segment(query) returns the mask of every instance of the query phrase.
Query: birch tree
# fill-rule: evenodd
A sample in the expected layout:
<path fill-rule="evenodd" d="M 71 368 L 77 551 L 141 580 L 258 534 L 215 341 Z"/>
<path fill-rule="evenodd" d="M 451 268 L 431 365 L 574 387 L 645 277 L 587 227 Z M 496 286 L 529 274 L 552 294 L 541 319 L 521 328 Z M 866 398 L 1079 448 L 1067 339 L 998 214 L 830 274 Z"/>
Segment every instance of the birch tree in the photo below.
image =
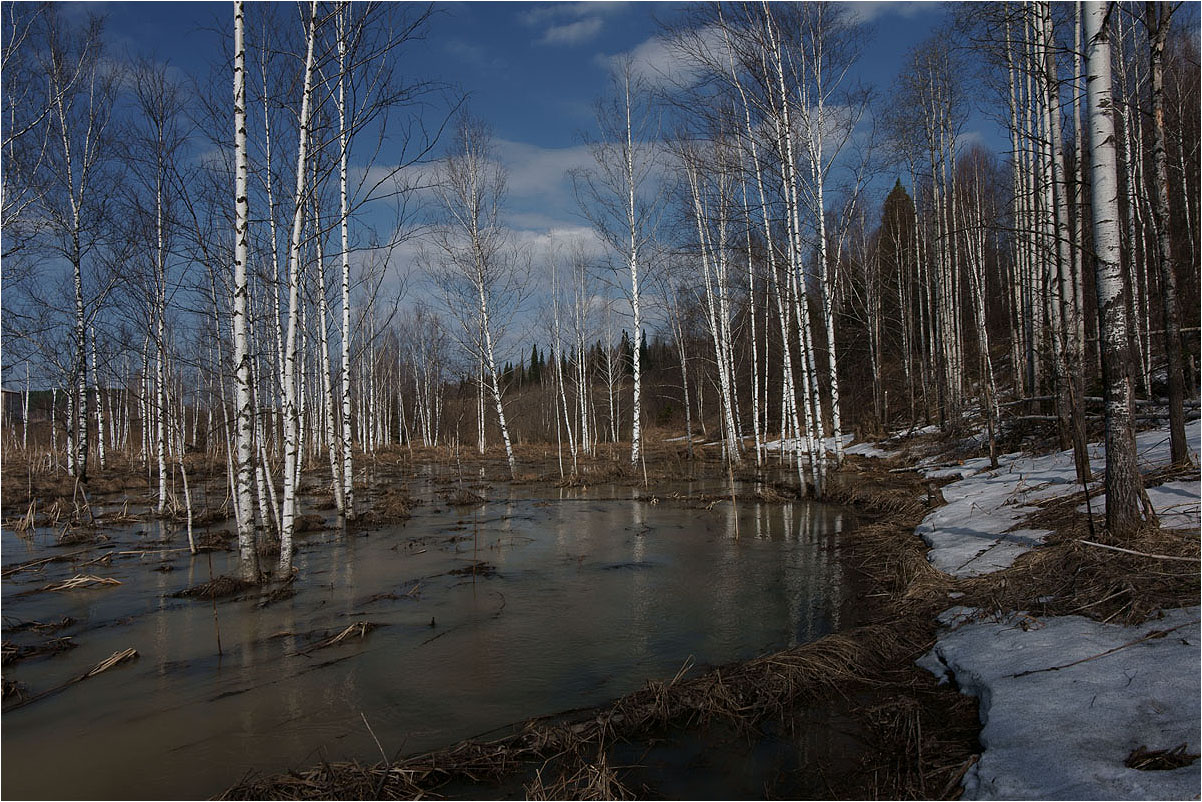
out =
<path fill-rule="evenodd" d="M 291 573 L 292 543 L 296 513 L 296 496 L 300 456 L 300 415 L 297 395 L 300 369 L 297 341 L 301 275 L 301 250 L 306 204 L 305 198 L 313 82 L 314 53 L 317 25 L 317 2 L 313 0 L 309 5 L 306 26 L 306 53 L 303 72 L 296 166 L 296 181 L 288 260 L 288 319 L 285 345 L 284 400 L 284 467 L 279 568 L 280 577 L 285 578 Z"/>
<path fill-rule="evenodd" d="M 1100 328 L 1105 410 L 1106 480 L 1106 525 L 1113 537 L 1130 537 L 1142 527 L 1141 496 L 1146 498 L 1136 459 L 1132 381 L 1129 371 L 1129 322 L 1127 307 L 1128 286 L 1120 263 L 1120 230 L 1119 193 L 1111 71 L 1110 16 L 1116 4 L 1087 0 L 1083 8 L 1089 116 L 1089 142 L 1092 218 L 1096 288 Z"/>
<path fill-rule="evenodd" d="M 623 288 L 631 307 L 634 340 L 639 343 L 643 329 L 641 282 L 646 283 L 649 252 L 659 214 L 660 194 L 654 191 L 655 143 L 658 137 L 657 121 L 650 105 L 648 88 L 636 69 L 632 58 L 628 56 L 620 60 L 614 70 L 612 96 L 599 102 L 596 117 L 601 138 L 588 144 L 597 167 L 589 171 L 573 171 L 573 181 L 582 210 L 600 237 L 619 258 L 629 277 L 629 284 Z M 642 445 L 642 369 L 638 347 L 633 349 L 633 375 L 631 464 L 639 462 Z"/>
<path fill-rule="evenodd" d="M 503 390 L 496 357 L 496 337 L 502 309 L 511 311 L 520 303 L 523 286 L 519 256 L 500 217 L 506 188 L 505 169 L 493 159 L 491 134 L 483 123 L 465 114 L 460 119 L 452 148 L 440 165 L 440 180 L 436 188 L 442 219 L 432 233 L 431 240 L 437 253 L 436 280 L 450 311 L 461 323 L 463 340 L 482 369 L 491 394 L 511 475 L 516 475 L 516 464 L 503 402 Z"/>
<path fill-rule="evenodd" d="M 168 400 L 167 349 L 169 262 L 175 232 L 174 205 L 179 152 L 185 147 L 187 136 L 183 121 L 185 99 L 182 91 L 168 76 L 164 66 L 141 59 L 132 71 L 134 114 L 125 143 L 127 162 L 130 166 L 136 236 L 150 262 L 150 278 L 137 292 L 148 295 L 147 314 L 154 351 L 155 452 L 158 471 L 158 514 L 164 513 L 168 489 L 168 445 L 176 439 L 170 430 L 167 409 Z"/>
<path fill-rule="evenodd" d="M 1159 270 L 1161 303 L 1168 381 L 1171 462 L 1176 465 L 1186 464 L 1189 460 L 1184 425 L 1184 375 L 1176 274 L 1172 250 L 1172 219 L 1169 200 L 1169 178 L 1165 118 L 1164 53 L 1175 5 L 1148 0 L 1145 4 L 1145 22 L 1149 44 L 1153 141 L 1152 204 L 1156 232 L 1155 255 Z"/>
<path fill-rule="evenodd" d="M 68 428 L 69 464 L 77 478 L 86 481 L 89 449 L 89 424 L 86 367 L 88 326 L 112 280 L 85 289 L 85 271 L 99 276 L 98 263 L 112 188 L 102 184 L 113 177 L 109 167 L 112 150 L 109 132 L 117 90 L 118 73 L 102 60 L 101 21 L 91 16 L 78 31 L 63 20 L 58 9 L 52 6 L 43 13 L 45 48 L 41 55 L 41 66 L 46 78 L 51 110 L 46 163 L 47 183 L 41 210 L 55 251 L 70 266 L 74 298 L 74 326 L 73 357 L 70 373 L 71 424 Z"/>

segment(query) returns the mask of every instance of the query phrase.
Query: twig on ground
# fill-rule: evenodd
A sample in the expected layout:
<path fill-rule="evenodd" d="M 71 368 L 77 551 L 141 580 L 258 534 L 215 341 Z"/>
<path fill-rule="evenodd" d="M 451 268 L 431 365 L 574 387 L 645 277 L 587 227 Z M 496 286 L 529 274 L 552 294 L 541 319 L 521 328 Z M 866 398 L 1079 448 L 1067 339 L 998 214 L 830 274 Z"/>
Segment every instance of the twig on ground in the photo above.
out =
<path fill-rule="evenodd" d="M 1199 562 L 1201 558 L 1193 557 L 1182 557 L 1142 552 L 1104 544 L 1078 538 L 1077 542 L 1087 545 L 1119 552 L 1150 558 L 1186 562 Z"/>

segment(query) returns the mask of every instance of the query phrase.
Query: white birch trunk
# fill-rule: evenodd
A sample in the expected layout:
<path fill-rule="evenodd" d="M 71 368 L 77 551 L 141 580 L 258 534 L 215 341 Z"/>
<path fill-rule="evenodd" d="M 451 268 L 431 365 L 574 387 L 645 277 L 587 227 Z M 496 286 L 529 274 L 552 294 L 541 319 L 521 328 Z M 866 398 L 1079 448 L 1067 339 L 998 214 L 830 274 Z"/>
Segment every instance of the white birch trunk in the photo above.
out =
<path fill-rule="evenodd" d="M 291 573 L 292 542 L 296 513 L 296 491 L 299 466 L 300 428 L 297 387 L 300 372 L 298 368 L 297 339 L 300 275 L 302 267 L 300 263 L 301 238 L 304 220 L 304 199 L 315 39 L 317 4 L 315 0 L 310 3 L 299 129 L 294 210 L 290 241 L 288 279 L 289 290 L 288 321 L 285 345 L 284 417 L 284 490 L 280 545 L 279 574 L 281 579 L 286 579 Z"/>
<path fill-rule="evenodd" d="M 246 111 L 246 82 L 244 28 L 244 5 L 242 0 L 235 0 L 234 39 L 235 193 L 235 238 L 233 300 L 233 318 L 235 385 L 235 410 L 236 466 L 234 491 L 241 578 L 252 582 L 258 578 L 259 570 L 256 548 L 251 488 L 254 469 L 252 452 L 254 429 L 249 341 L 247 262 L 249 258 L 249 232 L 248 165 Z"/>
<path fill-rule="evenodd" d="M 1106 523 L 1112 537 L 1128 537 L 1140 528 L 1143 487 L 1136 460 L 1131 378 L 1127 356 L 1129 324 L 1125 299 L 1127 291 L 1120 260 L 1120 223 L 1114 117 L 1112 93 L 1110 36 L 1108 25 L 1112 4 L 1090 0 L 1084 3 L 1091 177 L 1097 301 L 1101 323 L 1106 425 Z"/>
<path fill-rule="evenodd" d="M 96 399 L 97 445 L 98 464 L 101 470 L 106 470 L 105 429 L 104 413 L 105 407 L 102 395 L 97 364 L 96 339 L 94 327 L 91 332 L 91 364 L 93 388 Z"/>
<path fill-rule="evenodd" d="M 343 14 L 348 12 L 348 7 L 344 2 L 339 13 L 339 66 L 338 102 L 340 155 L 339 166 L 339 189 L 340 207 L 342 323 L 341 354 L 342 425 L 341 429 L 343 513 L 349 521 L 355 518 L 352 451 L 351 447 L 350 348 L 351 335 L 349 234 L 348 225 L 348 142 L 346 129 L 345 74 L 346 41 Z"/>

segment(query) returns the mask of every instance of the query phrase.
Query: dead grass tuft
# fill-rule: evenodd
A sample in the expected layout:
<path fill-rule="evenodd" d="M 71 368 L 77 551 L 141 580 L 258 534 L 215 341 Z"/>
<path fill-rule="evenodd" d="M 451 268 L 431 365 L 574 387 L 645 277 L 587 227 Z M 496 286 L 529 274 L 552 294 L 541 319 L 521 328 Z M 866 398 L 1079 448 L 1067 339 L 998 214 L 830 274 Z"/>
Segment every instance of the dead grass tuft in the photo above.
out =
<path fill-rule="evenodd" d="M 1145 771 L 1155 771 L 1174 770 L 1192 764 L 1200 755 L 1187 752 L 1187 744 L 1183 743 L 1173 748 L 1165 750 L 1150 750 L 1145 746 L 1139 746 L 1129 754 L 1124 764 L 1129 768 Z"/>
<path fill-rule="evenodd" d="M 211 581 L 195 585 L 171 595 L 178 598 L 195 598 L 209 600 L 237 595 L 250 588 L 255 587 L 255 583 L 226 575 L 216 577 Z"/>

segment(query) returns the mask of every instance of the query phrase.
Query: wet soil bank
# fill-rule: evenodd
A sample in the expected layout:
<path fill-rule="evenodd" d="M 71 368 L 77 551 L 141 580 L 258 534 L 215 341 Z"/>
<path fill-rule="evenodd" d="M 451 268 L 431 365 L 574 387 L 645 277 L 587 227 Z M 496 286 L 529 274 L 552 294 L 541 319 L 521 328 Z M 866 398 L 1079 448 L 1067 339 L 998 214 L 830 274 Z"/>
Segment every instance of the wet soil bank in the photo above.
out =
<path fill-rule="evenodd" d="M 841 548 L 856 588 L 854 625 L 797 647 L 704 671 L 687 666 L 605 706 L 529 720 L 446 748 L 406 756 L 385 754 L 375 765 L 322 761 L 311 768 L 270 776 L 249 776 L 222 795 L 228 799 L 407 798 L 432 795 L 460 798 L 956 798 L 961 777 L 979 755 L 977 704 L 913 664 L 934 645 L 935 615 L 949 604 L 950 583 L 926 563 L 924 545 L 913 531 L 927 510 L 942 499 L 913 473 L 890 473 L 893 462 L 849 458 L 847 467 L 835 477 L 826 500 L 852 506 L 863 521 L 842 536 Z M 785 479 L 761 484 L 753 494 L 782 501 L 797 495 Z"/>

